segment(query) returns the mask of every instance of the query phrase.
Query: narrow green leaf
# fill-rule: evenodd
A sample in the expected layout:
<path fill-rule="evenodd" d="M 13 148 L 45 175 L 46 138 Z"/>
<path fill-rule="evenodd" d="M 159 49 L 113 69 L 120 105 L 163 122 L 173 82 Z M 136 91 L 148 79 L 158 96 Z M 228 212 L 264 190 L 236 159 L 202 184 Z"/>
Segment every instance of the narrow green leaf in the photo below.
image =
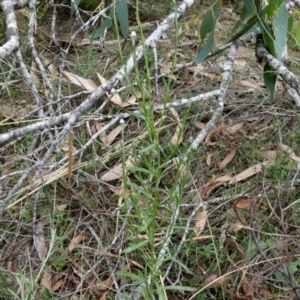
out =
<path fill-rule="evenodd" d="M 42 291 L 41 298 L 43 300 L 49 300 L 53 299 L 53 297 L 51 293 L 48 288 L 46 288 Z"/>
<path fill-rule="evenodd" d="M 216 22 L 216 20 L 219 14 L 220 2 L 218 1 L 212 6 L 210 10 L 206 13 L 202 19 L 202 22 L 200 28 L 200 37 L 202 41 L 206 38 L 206 36 L 214 30 Z"/>
<path fill-rule="evenodd" d="M 274 36 L 272 28 L 266 23 L 264 21 L 260 20 L 260 26 L 265 45 L 267 49 L 270 52 L 271 56 L 272 54 L 275 58 L 276 56 L 274 41 Z"/>
<path fill-rule="evenodd" d="M 244 22 L 245 20 L 249 15 L 247 10 L 245 6 L 244 5 L 240 14 L 240 18 L 236 23 L 232 30 L 233 33 L 235 31 L 241 26 L 246 24 Z"/>
<path fill-rule="evenodd" d="M 89 37 L 91 38 L 89 39 L 94 39 L 98 38 L 103 35 L 104 31 L 112 26 L 113 14 L 111 9 L 110 17 L 106 16 L 104 21 L 102 22 L 101 26 L 96 29 Z"/>
<path fill-rule="evenodd" d="M 145 281 L 143 277 L 137 275 L 130 272 L 124 271 L 117 271 L 117 275 L 123 277 L 127 277 L 132 279 L 132 281 L 142 283 L 146 282 Z"/>
<path fill-rule="evenodd" d="M 287 28 L 289 34 L 290 33 L 292 32 L 293 24 L 293 15 L 291 15 L 288 20 L 288 30 Z"/>
<path fill-rule="evenodd" d="M 299 45 L 300 43 L 300 21 L 298 21 L 296 32 L 296 37 L 295 35 L 296 40 L 298 43 Z"/>
<path fill-rule="evenodd" d="M 256 11 L 259 12 L 260 12 L 262 7 L 262 2 L 261 4 L 262 0 L 254 0 L 256 8 Z"/>
<path fill-rule="evenodd" d="M 256 6 L 254 2 L 254 0 L 243 0 L 244 5 L 246 8 L 249 15 L 251 15 L 255 13 L 256 11 Z"/>
<path fill-rule="evenodd" d="M 139 248 L 140 248 L 145 245 L 149 243 L 149 240 L 145 240 L 141 242 L 133 245 L 127 248 L 122 251 L 124 253 L 129 253 Z"/>
<path fill-rule="evenodd" d="M 267 14 L 270 19 L 272 18 L 274 14 L 285 0 L 270 0 L 268 5 L 266 6 Z"/>
<path fill-rule="evenodd" d="M 214 32 L 212 32 L 208 38 L 205 45 L 204 46 L 198 54 L 195 60 L 197 65 L 198 64 L 201 63 L 209 54 L 213 46 L 214 40 Z"/>
<path fill-rule="evenodd" d="M 171 285 L 173 286 L 167 286 L 166 285 L 165 290 L 171 290 L 184 291 L 188 291 L 192 292 L 198 290 L 198 288 L 195 288 L 187 286 L 177 286 Z"/>
<path fill-rule="evenodd" d="M 274 101 L 274 96 L 276 81 L 277 75 L 273 70 L 273 69 L 266 64 L 264 67 L 264 74 L 263 74 L 265 86 L 269 89 L 270 93 L 270 102 L 273 103 Z"/>
<path fill-rule="evenodd" d="M 200 37 L 202 41 L 206 38 L 206 35 L 210 33 L 214 28 L 214 18 L 212 12 L 212 10 L 209 10 L 204 16 L 202 20 L 202 22 L 200 28 Z"/>
<path fill-rule="evenodd" d="M 75 6 L 76 5 L 78 7 L 81 1 L 82 0 L 74 0 L 74 2 L 73 4 L 73 1 L 71 1 L 71 15 L 73 15 L 75 11 Z M 74 6 L 74 3 L 76 4 Z"/>
<path fill-rule="evenodd" d="M 122 34 L 124 38 L 126 38 L 128 34 L 128 9 L 127 0 L 121 0 L 120 2 L 116 3 L 116 11 Z"/>
<path fill-rule="evenodd" d="M 275 37 L 275 51 L 277 59 L 280 61 L 282 57 L 283 52 L 286 42 L 288 26 L 288 14 L 285 3 L 283 3 L 277 11 L 274 19 Z"/>
<path fill-rule="evenodd" d="M 258 15 L 256 14 L 251 18 L 247 21 L 246 25 L 236 34 L 228 41 L 226 42 L 229 43 L 236 40 L 237 39 L 247 32 L 251 30 L 256 30 L 255 25 L 258 21 L 259 19 L 263 19 L 267 12 L 267 5 L 264 9 L 260 10 L 259 14 Z"/>

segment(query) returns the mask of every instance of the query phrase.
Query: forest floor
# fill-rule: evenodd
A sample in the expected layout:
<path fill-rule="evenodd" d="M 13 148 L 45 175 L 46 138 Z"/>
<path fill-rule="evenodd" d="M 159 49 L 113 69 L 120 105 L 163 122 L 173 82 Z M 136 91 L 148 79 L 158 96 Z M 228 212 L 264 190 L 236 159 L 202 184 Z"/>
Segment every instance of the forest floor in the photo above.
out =
<path fill-rule="evenodd" d="M 0 220 L 0 296 L 5 299 L 133 299 L 139 292 L 142 299 L 295 299 L 295 291 L 300 286 L 300 188 L 300 150 L 300 113 L 289 99 L 279 78 L 275 96 L 272 102 L 263 80 L 263 68 L 255 58 L 255 39 L 241 46 L 235 57 L 234 68 L 221 120 L 184 165 L 180 161 L 195 138 L 211 118 L 218 103 L 214 100 L 202 101 L 179 108 L 153 112 L 149 103 L 157 105 L 188 98 L 219 88 L 226 51 L 195 66 L 191 66 L 174 73 L 171 71 L 193 61 L 199 49 L 199 24 L 208 6 L 207 0 L 185 13 L 157 44 L 159 73 L 170 73 L 155 84 L 151 79 L 155 58 L 150 48 L 146 50 L 144 58 L 137 65 L 128 82 L 138 82 L 119 92 L 105 111 L 105 115 L 112 115 L 124 110 L 133 115 L 101 134 L 96 141 L 79 156 L 44 176 L 43 189 L 29 181 L 30 189 L 20 189 Z M 77 36 L 66 61 L 63 91 L 65 95 L 81 91 L 91 86 L 98 86 L 113 75 L 132 54 L 134 47 L 130 39 L 118 38 L 111 27 L 103 45 L 91 44 L 87 33 Z M 34 109 L 30 92 L 18 81 L 1 95 L 1 133 L 21 125 L 20 117 Z M 56 161 L 70 155 L 70 149 L 78 149 L 110 121 L 97 119 L 97 110 L 104 100 L 100 99 L 97 104 L 67 138 L 63 140 L 51 160 Z M 5 174 L 26 170 L 31 161 L 22 159 L 44 142 L 33 134 L 0 151 Z M 155 4 L 143 0 L 145 7 L 141 16 L 142 32 L 135 19 L 134 13 L 130 14 L 130 32 L 136 30 L 139 41 L 148 37 L 157 25 L 172 9 L 159 1 Z M 45 63 L 54 61 L 53 77 L 58 77 L 56 68 L 59 64 L 60 57 L 55 46 L 49 48 L 50 15 L 46 10 L 39 18 L 44 21 L 38 28 L 36 39 L 39 52 Z M 68 44 L 72 35 L 79 26 L 75 18 L 66 11 L 58 13 L 57 40 L 62 44 Z M 225 43 L 236 18 L 230 6 L 224 7 L 216 28 L 216 49 Z M 298 45 L 291 39 L 289 43 L 290 68 L 297 76 L 299 55 Z M 77 98 L 71 99 L 65 106 L 76 108 L 87 95 L 82 94 Z M 74 75 L 86 79 L 86 83 L 74 84 Z M 25 12 L 18 11 L 20 25 L 26 19 Z M 136 108 L 143 112 L 143 118 L 135 117 Z M 7 185 L 14 185 L 15 179 L 11 177 Z M 119 100 L 130 105 L 121 107 Z M 25 25 L 21 33 L 27 35 Z M 26 63 L 32 64 L 29 55 Z M 21 50 L 26 53 L 26 46 Z"/>

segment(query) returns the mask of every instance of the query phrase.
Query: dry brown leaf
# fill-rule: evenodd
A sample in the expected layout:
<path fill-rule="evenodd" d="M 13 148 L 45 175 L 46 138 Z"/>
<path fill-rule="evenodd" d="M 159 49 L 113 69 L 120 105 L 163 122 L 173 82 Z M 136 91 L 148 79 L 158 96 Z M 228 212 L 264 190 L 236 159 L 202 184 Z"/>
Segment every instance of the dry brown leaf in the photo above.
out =
<path fill-rule="evenodd" d="M 206 124 L 204 122 L 196 121 L 195 124 L 196 127 L 202 130 L 203 129 L 205 128 Z"/>
<path fill-rule="evenodd" d="M 71 252 L 77 247 L 79 243 L 87 239 L 87 237 L 82 235 L 77 235 L 79 236 L 74 237 L 71 241 L 68 247 L 68 251 Z"/>
<path fill-rule="evenodd" d="M 122 107 L 126 107 L 130 105 L 129 103 L 125 102 L 122 101 L 121 97 L 117 94 L 116 94 L 109 100 L 113 103 L 117 105 Z M 98 73 L 97 74 L 98 78 L 101 83 L 102 84 L 104 84 L 108 81 L 105 78 Z M 110 96 L 110 94 L 115 92 L 115 90 L 116 89 L 112 88 L 110 93 L 107 93 L 107 96 Z"/>
<path fill-rule="evenodd" d="M 97 284 L 97 288 L 100 290 L 106 290 L 111 288 L 114 282 L 113 278 L 109 277 L 109 278 Z"/>
<path fill-rule="evenodd" d="M 33 82 L 36 86 L 39 90 L 39 88 L 41 84 L 41 83 L 38 73 L 40 72 L 38 72 L 36 64 L 34 60 L 32 60 L 31 65 L 30 72 L 30 76 Z"/>
<path fill-rule="evenodd" d="M 100 180 L 105 181 L 111 181 L 122 178 L 123 174 L 122 164 L 121 163 L 115 166 L 101 177 Z"/>
<path fill-rule="evenodd" d="M 160 74 L 164 74 L 163 73 L 167 74 L 171 72 L 173 67 L 171 62 L 165 62 L 161 64 L 159 70 L 160 70 Z M 171 74 L 169 74 L 168 77 L 176 82 L 177 78 L 175 75 Z M 175 68 L 181 67 L 183 65 L 181 64 L 176 64 Z"/>
<path fill-rule="evenodd" d="M 94 81 L 93 80 L 84 78 L 66 71 L 63 71 L 63 75 L 71 81 L 72 83 L 85 89 L 88 91 L 94 91 L 98 87 Z"/>
<path fill-rule="evenodd" d="M 277 143 L 277 148 L 284 151 L 288 154 L 291 159 L 297 162 L 300 162 L 300 159 L 290 147 L 282 143 Z"/>
<path fill-rule="evenodd" d="M 263 167 L 267 166 L 273 163 L 273 161 L 264 161 L 266 162 L 259 163 L 245 170 L 234 177 L 227 183 L 231 184 L 236 183 L 240 181 L 244 180 L 262 171 Z"/>
<path fill-rule="evenodd" d="M 234 206 L 240 209 L 242 209 L 246 210 L 250 209 L 254 206 L 258 206 L 262 205 L 262 201 L 257 201 L 256 203 L 256 201 L 252 199 L 246 198 L 247 199 L 243 199 L 234 204 Z"/>
<path fill-rule="evenodd" d="M 61 279 L 59 280 L 52 286 L 51 291 L 54 292 L 56 291 L 64 285 L 66 281 L 65 279 Z"/>
<path fill-rule="evenodd" d="M 222 184 L 231 180 L 233 179 L 230 176 L 226 175 L 218 177 L 217 177 L 214 175 L 213 175 L 211 180 L 205 184 L 204 185 L 202 188 L 200 195 L 202 197 L 207 197 L 212 191 L 214 189 L 218 186 Z"/>
<path fill-rule="evenodd" d="M 201 74 L 203 73 L 205 69 L 202 64 L 199 64 L 195 66 L 188 67 L 188 70 L 195 73 Z"/>
<path fill-rule="evenodd" d="M 250 88 L 256 89 L 260 87 L 260 88 L 264 86 L 264 83 L 262 82 L 251 82 L 247 80 L 242 80 L 238 82 L 240 83 L 239 84 L 242 86 Z"/>
<path fill-rule="evenodd" d="M 222 169 L 226 167 L 228 163 L 230 163 L 234 157 L 236 153 L 236 149 L 231 149 L 230 153 L 226 156 L 220 164 L 219 166 L 221 170 Z"/>
<path fill-rule="evenodd" d="M 122 163 L 119 164 L 115 166 L 101 177 L 100 180 L 108 182 L 109 181 L 111 181 L 122 178 L 123 176 L 123 174 Z M 131 156 L 125 163 L 126 167 L 130 167 L 134 166 Z"/>
<path fill-rule="evenodd" d="M 208 166 L 211 166 L 212 153 L 210 153 L 206 158 L 206 162 Z"/>
<path fill-rule="evenodd" d="M 50 266 L 46 266 L 48 267 L 44 268 L 43 274 L 41 280 L 40 285 L 42 289 L 42 290 L 46 288 L 49 290 L 51 290 L 51 278 L 52 280 L 51 272 L 51 268 Z"/>
<path fill-rule="evenodd" d="M 0 115 L 6 118 L 6 119 L 10 119 L 16 122 L 18 122 L 27 114 L 31 111 L 35 109 L 34 106 L 25 104 L 23 105 L 17 105 L 13 107 L 3 106 L 0 111 Z"/>
<path fill-rule="evenodd" d="M 172 158 L 172 160 L 173 164 L 178 166 L 179 167 L 180 177 L 183 178 L 186 176 L 187 172 L 187 168 L 185 164 L 180 163 L 180 159 L 178 158 Z"/>
<path fill-rule="evenodd" d="M 207 213 L 206 206 L 203 206 L 203 211 L 199 212 L 196 218 L 196 222 L 194 227 L 194 231 L 196 236 L 200 236 L 204 229 L 206 224 L 207 218 Z"/>
<path fill-rule="evenodd" d="M 121 186 L 108 186 L 109 191 L 110 190 L 116 195 L 120 197 L 119 199 L 120 205 L 122 204 L 122 200 L 125 199 L 127 199 L 129 196 L 129 191 L 128 189 L 124 190 L 124 188 L 121 184 Z"/>
<path fill-rule="evenodd" d="M 229 127 L 226 127 L 225 130 L 228 134 L 234 134 L 240 130 L 241 130 L 241 129 L 243 126 L 243 122 L 241 122 Z"/>
<path fill-rule="evenodd" d="M 183 140 L 183 125 L 176 110 L 174 108 L 170 108 L 170 112 L 172 113 L 175 118 L 177 122 L 177 124 L 174 135 L 172 137 L 170 143 L 173 145 L 180 145 Z"/>
<path fill-rule="evenodd" d="M 44 227 L 43 221 L 41 218 L 36 225 L 36 228 L 34 236 L 33 234 L 34 240 L 34 244 L 37 251 L 37 253 L 41 261 L 43 261 L 46 256 L 48 251 L 45 238 L 43 229 Z"/>
<path fill-rule="evenodd" d="M 265 151 L 263 154 L 263 158 L 267 160 L 275 160 L 277 156 L 277 154 L 278 154 L 276 150 L 271 150 L 269 151 Z"/>
<path fill-rule="evenodd" d="M 55 206 L 55 212 L 61 212 L 65 210 L 67 208 L 68 204 L 61 204 L 63 205 L 59 205 Z"/>
<path fill-rule="evenodd" d="M 91 133 L 94 134 L 101 130 L 105 125 L 104 123 L 96 122 L 91 126 Z M 103 144 L 107 144 L 107 136 L 106 132 L 103 132 L 102 134 L 101 132 L 100 139 Z"/>
<path fill-rule="evenodd" d="M 204 287 L 209 289 L 212 288 L 222 288 L 224 284 L 228 283 L 229 282 L 233 281 L 233 278 L 231 274 L 218 277 L 218 275 L 216 274 L 209 276 L 207 280 L 205 280 Z"/>
<path fill-rule="evenodd" d="M 121 133 L 122 129 L 122 126 L 120 125 L 115 128 L 108 134 L 106 138 L 106 143 L 104 144 L 108 145 L 111 145 L 117 136 Z M 126 123 L 123 125 L 125 129 L 126 126 Z"/>

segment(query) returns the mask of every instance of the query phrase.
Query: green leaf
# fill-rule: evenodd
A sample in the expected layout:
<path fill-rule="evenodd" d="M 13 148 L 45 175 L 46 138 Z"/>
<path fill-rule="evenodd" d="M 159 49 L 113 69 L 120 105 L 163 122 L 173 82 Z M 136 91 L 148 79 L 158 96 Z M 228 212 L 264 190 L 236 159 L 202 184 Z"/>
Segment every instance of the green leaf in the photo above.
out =
<path fill-rule="evenodd" d="M 219 11 L 220 3 L 219 1 L 215 3 L 208 12 L 204 15 L 200 28 L 200 37 L 202 41 L 206 38 L 207 35 L 213 31 L 214 31 L 215 26 L 217 17 L 218 17 Z"/>
<path fill-rule="evenodd" d="M 282 4 L 276 13 L 274 20 L 275 34 L 275 51 L 277 59 L 280 61 L 282 57 L 283 52 L 286 42 L 288 27 L 288 13 L 284 2 Z"/>
<path fill-rule="evenodd" d="M 246 24 L 244 22 L 245 20 L 249 15 L 247 10 L 245 6 L 244 5 L 240 14 L 240 18 L 236 23 L 232 30 L 233 32 L 241 26 Z"/>
<path fill-rule="evenodd" d="M 23 213 L 23 217 L 25 220 L 29 220 L 31 217 L 31 215 L 29 211 L 28 210 L 24 210 Z"/>
<path fill-rule="evenodd" d="M 117 271 L 117 275 L 123 277 L 127 277 L 132 279 L 132 281 L 136 283 L 136 282 L 143 283 L 145 282 L 144 278 L 135 274 L 131 273 L 132 272 L 122 271 Z"/>
<path fill-rule="evenodd" d="M 262 5 L 261 0 L 254 0 L 256 8 L 256 11 L 258 12 L 262 11 L 261 10 Z"/>
<path fill-rule="evenodd" d="M 113 11 L 111 8 L 110 15 L 111 16 L 105 16 L 105 20 L 102 22 L 101 26 L 94 31 L 89 37 L 91 38 L 89 39 L 94 39 L 98 38 L 103 35 L 103 34 L 105 30 L 106 29 L 110 28 L 112 24 L 113 16 Z"/>
<path fill-rule="evenodd" d="M 198 54 L 195 60 L 197 65 L 198 64 L 201 63 L 209 54 L 213 46 L 214 40 L 214 32 L 212 32 L 210 36 L 208 38 L 205 45 L 204 46 Z"/>
<path fill-rule="evenodd" d="M 43 300 L 49 300 L 53 299 L 53 297 L 50 291 L 48 291 L 50 290 L 46 288 L 42 291 L 41 298 Z"/>
<path fill-rule="evenodd" d="M 267 14 L 270 19 L 272 18 L 274 14 L 285 0 L 270 0 L 268 5 L 266 6 Z"/>
<path fill-rule="evenodd" d="M 270 67 L 266 64 L 264 67 L 264 74 L 263 74 L 265 86 L 269 89 L 270 93 L 270 101 L 272 104 L 274 100 L 274 96 L 276 81 L 277 75 L 271 67 Z"/>
<path fill-rule="evenodd" d="M 243 0 L 244 5 L 246 8 L 249 15 L 251 15 L 255 13 L 256 13 L 256 6 L 254 2 L 254 0 Z"/>
<path fill-rule="evenodd" d="M 173 286 L 167 286 L 163 289 L 167 290 L 171 290 L 184 291 L 188 291 L 192 292 L 198 290 L 198 288 L 195 288 L 187 286 L 177 286 L 171 285 Z"/>
<path fill-rule="evenodd" d="M 295 37 L 297 42 L 300 43 L 300 21 L 298 21 L 296 32 L 296 36 Z"/>
<path fill-rule="evenodd" d="M 78 7 L 81 1 L 82 0 L 74 0 L 74 2 L 73 4 L 73 1 L 71 1 L 71 15 L 73 15 L 75 11 L 75 6 L 76 5 Z M 76 4 L 74 6 L 74 3 Z"/>
<path fill-rule="evenodd" d="M 276 56 L 274 41 L 274 36 L 272 28 L 266 23 L 264 21 L 260 20 L 260 26 L 264 42 L 265 45 L 267 49 L 270 52 L 271 56 L 272 54 L 275 58 Z"/>
<path fill-rule="evenodd" d="M 288 33 L 291 33 L 292 32 L 293 24 L 293 15 L 291 15 L 288 20 L 288 25 L 287 29 Z"/>
<path fill-rule="evenodd" d="M 242 36 L 244 34 L 252 29 L 257 22 L 258 18 L 257 19 L 257 15 L 256 15 L 252 17 L 242 29 L 227 42 L 228 43 L 229 43 L 236 40 Z"/>
<path fill-rule="evenodd" d="M 127 248 L 122 251 L 124 253 L 129 253 L 149 243 L 149 240 L 145 240 L 141 242 L 133 245 Z"/>
<path fill-rule="evenodd" d="M 120 26 L 122 34 L 124 38 L 127 37 L 128 33 L 128 9 L 127 0 L 121 0 L 120 2 L 116 3 L 116 11 Z"/>

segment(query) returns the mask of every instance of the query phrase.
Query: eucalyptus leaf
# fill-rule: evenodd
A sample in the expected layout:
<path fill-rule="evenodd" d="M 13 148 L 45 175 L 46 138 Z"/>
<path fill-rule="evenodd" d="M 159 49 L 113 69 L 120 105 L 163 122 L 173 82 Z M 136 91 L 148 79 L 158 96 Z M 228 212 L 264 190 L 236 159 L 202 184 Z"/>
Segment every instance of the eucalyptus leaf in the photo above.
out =
<path fill-rule="evenodd" d="M 122 251 L 124 253 L 129 253 L 134 251 L 135 250 L 136 250 L 149 243 L 149 240 L 145 240 L 139 243 L 135 244 L 134 244 L 130 246 Z"/>
<path fill-rule="evenodd" d="M 197 64 L 201 63 L 209 54 L 212 49 L 214 41 L 214 32 L 212 32 L 208 38 L 205 45 L 204 46 L 198 54 L 195 60 Z"/>
<path fill-rule="evenodd" d="M 267 23 L 262 20 L 260 20 L 260 26 L 264 42 L 265 46 L 272 56 L 276 57 L 276 54 L 274 42 L 274 34 L 272 29 Z"/>
<path fill-rule="evenodd" d="M 270 102 L 273 103 L 274 101 L 274 97 L 276 81 L 277 75 L 271 67 L 270 67 L 266 64 L 264 67 L 264 72 L 263 74 L 265 86 L 269 89 L 270 93 Z"/>
<path fill-rule="evenodd" d="M 128 16 L 128 9 L 127 0 L 122 0 L 117 3 L 116 4 L 116 12 L 120 26 L 122 34 L 124 38 L 127 37 L 128 33 L 128 23 L 129 25 Z"/>
<path fill-rule="evenodd" d="M 71 15 L 73 15 L 75 11 L 75 6 L 76 5 L 78 7 L 81 1 L 82 0 L 74 0 L 74 3 L 72 0 L 71 3 Z M 73 4 L 75 3 L 75 5 Z"/>
<path fill-rule="evenodd" d="M 280 7 L 277 11 L 274 20 L 274 25 L 275 29 L 274 33 L 275 37 L 275 44 L 274 44 L 276 56 L 278 60 L 281 60 L 284 48 L 285 48 L 287 35 L 288 27 L 288 13 L 286 8 L 285 3 L 282 3 Z"/>
<path fill-rule="evenodd" d="M 256 6 L 254 2 L 254 0 L 243 0 L 244 5 L 247 10 L 248 14 L 251 15 L 255 13 L 256 11 Z"/>
<path fill-rule="evenodd" d="M 268 5 L 266 6 L 267 14 L 270 20 L 272 18 L 274 14 L 282 4 L 282 3 L 286 1 L 284 0 L 270 0 Z"/>
<path fill-rule="evenodd" d="M 206 38 L 207 35 L 213 31 L 214 31 L 217 18 L 219 13 L 220 3 L 218 2 L 216 2 L 203 17 L 202 22 L 200 28 L 200 37 L 202 41 Z"/>
<path fill-rule="evenodd" d="M 96 29 L 96 30 L 89 36 L 91 40 L 92 39 L 98 38 L 103 35 L 104 31 L 112 26 L 113 15 L 113 11 L 111 8 L 110 17 L 106 16 L 104 21 L 102 22 L 101 26 Z"/>

